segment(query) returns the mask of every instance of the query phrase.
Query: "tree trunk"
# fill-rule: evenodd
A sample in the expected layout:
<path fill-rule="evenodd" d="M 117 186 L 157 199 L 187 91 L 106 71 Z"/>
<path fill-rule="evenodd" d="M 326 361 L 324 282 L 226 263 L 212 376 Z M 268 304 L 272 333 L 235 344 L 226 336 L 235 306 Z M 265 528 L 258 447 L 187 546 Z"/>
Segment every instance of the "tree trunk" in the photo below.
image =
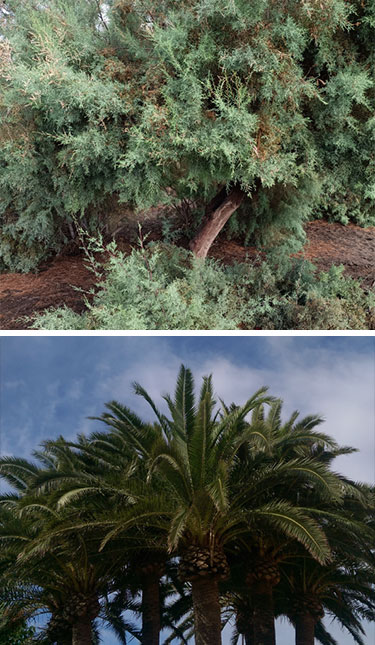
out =
<path fill-rule="evenodd" d="M 246 607 L 237 612 L 236 621 L 237 630 L 239 634 L 241 634 L 243 642 L 247 645 L 254 645 L 254 632 L 253 611 L 250 607 Z"/>
<path fill-rule="evenodd" d="M 81 617 L 83 618 L 73 625 L 72 636 L 72 645 L 92 645 L 92 626 L 90 618 L 86 617 Z"/>
<path fill-rule="evenodd" d="M 245 645 L 254 645 L 254 634 L 253 630 L 251 630 L 249 631 L 244 633 L 244 635 Z"/>
<path fill-rule="evenodd" d="M 296 638 L 295 645 L 314 645 L 314 638 L 316 619 L 309 613 L 297 616 L 295 620 Z"/>
<path fill-rule="evenodd" d="M 243 641 L 246 645 L 254 645 L 255 641 L 254 640 L 254 626 L 252 623 L 248 623 L 250 624 L 243 630 L 238 632 L 241 634 Z"/>
<path fill-rule="evenodd" d="M 274 606 L 273 603 L 273 586 L 265 581 L 253 584 L 252 594 L 254 603 L 254 612 L 253 616 L 254 622 L 254 645 L 276 645 L 275 634 Z"/>
<path fill-rule="evenodd" d="M 70 636 L 64 634 L 64 635 L 59 636 L 59 640 L 57 641 L 58 645 L 72 645 L 73 632 L 72 631 Z"/>
<path fill-rule="evenodd" d="M 144 576 L 142 591 L 142 643 L 145 645 L 159 645 L 160 627 L 160 595 L 159 576 L 157 575 Z"/>
<path fill-rule="evenodd" d="M 197 577 L 192 580 L 192 592 L 194 612 L 194 623 L 195 645 L 221 645 L 221 616 L 219 598 L 218 580 L 212 576 Z"/>
<path fill-rule="evenodd" d="M 190 243 L 190 248 L 197 257 L 205 258 L 212 244 L 230 217 L 237 209 L 243 201 L 245 194 L 240 188 L 236 187 L 230 191 L 228 195 L 223 196 L 221 203 L 217 204 L 217 198 L 223 194 L 223 190 L 211 201 L 212 209 L 208 208 L 204 223 L 196 236 Z"/>

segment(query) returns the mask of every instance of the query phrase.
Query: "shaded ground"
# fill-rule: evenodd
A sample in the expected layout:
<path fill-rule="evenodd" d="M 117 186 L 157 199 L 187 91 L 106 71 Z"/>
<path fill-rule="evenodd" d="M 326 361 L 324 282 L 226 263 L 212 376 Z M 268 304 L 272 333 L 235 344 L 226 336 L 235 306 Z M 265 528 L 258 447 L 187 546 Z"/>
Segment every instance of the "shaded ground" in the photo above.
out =
<path fill-rule="evenodd" d="M 333 265 L 344 265 L 346 274 L 361 281 L 365 288 L 373 287 L 375 283 L 375 227 L 364 229 L 354 225 L 343 226 L 339 224 L 318 220 L 309 223 L 304 227 L 309 241 L 304 249 L 303 254 L 305 258 L 313 262 L 320 271 L 327 271 Z M 243 247 L 236 242 L 219 239 L 212 248 L 212 256 L 226 262 L 240 262 L 255 256 L 255 249 Z"/>
<path fill-rule="evenodd" d="M 344 227 L 339 224 L 322 221 L 308 223 L 306 230 L 309 242 L 305 251 L 305 256 L 312 261 L 321 270 L 328 270 L 332 264 L 343 264 L 347 274 L 361 281 L 364 287 L 369 288 L 374 286 L 375 280 L 375 227 L 365 229 L 352 225 Z"/>
<path fill-rule="evenodd" d="M 7 330 L 26 329 L 30 326 L 26 322 L 18 320 L 24 316 L 30 316 L 52 306 L 56 307 L 65 304 L 80 313 L 85 307 L 83 294 L 73 288 L 78 287 L 88 290 L 95 282 L 95 275 L 85 267 L 83 256 L 66 256 L 57 258 L 42 268 L 39 274 L 24 274 L 12 273 L 0 275 L 0 329 Z"/>
<path fill-rule="evenodd" d="M 30 316 L 52 306 L 57 307 L 65 304 L 80 313 L 84 308 L 84 295 L 73 287 L 78 287 L 87 291 L 93 286 L 96 280 L 94 274 L 85 267 L 85 258 L 81 256 L 60 256 L 43 266 L 38 274 L 20 274 L 12 273 L 0 275 L 0 330 L 22 330 L 28 328 L 28 323 L 19 319 L 25 316 Z M 305 257 L 314 262 L 320 270 L 328 270 L 332 264 L 344 264 L 346 274 L 360 280 L 367 289 L 375 285 L 375 227 L 364 229 L 351 225 L 344 227 L 339 224 L 322 221 L 314 221 L 305 226 L 309 242 L 304 251 Z M 235 242 L 219 239 L 213 247 L 211 255 L 226 262 L 243 261 L 255 255 L 254 249 L 246 248 Z M 130 249 L 129 244 L 123 243 L 124 250 Z"/>

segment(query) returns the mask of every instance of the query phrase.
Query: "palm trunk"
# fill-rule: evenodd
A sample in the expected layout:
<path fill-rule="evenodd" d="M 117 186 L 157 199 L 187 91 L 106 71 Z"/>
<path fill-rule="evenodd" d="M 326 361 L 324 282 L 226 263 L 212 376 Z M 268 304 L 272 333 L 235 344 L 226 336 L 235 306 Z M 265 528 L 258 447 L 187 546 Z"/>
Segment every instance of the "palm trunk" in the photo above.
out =
<path fill-rule="evenodd" d="M 244 635 L 245 645 L 254 645 L 255 641 L 254 640 L 254 633 L 253 629 L 250 630 L 245 632 Z"/>
<path fill-rule="evenodd" d="M 240 633 L 245 644 L 246 645 L 253 645 L 255 644 L 254 637 L 254 628 L 252 624 L 244 631 Z"/>
<path fill-rule="evenodd" d="M 60 638 L 62 639 L 59 641 L 59 645 L 72 645 L 72 637 L 64 637 L 66 636 Z"/>
<path fill-rule="evenodd" d="M 159 645 L 160 629 L 160 595 L 159 576 L 151 575 L 144 578 L 142 590 L 142 643 L 145 645 Z"/>
<path fill-rule="evenodd" d="M 273 603 L 273 586 L 265 581 L 254 584 L 253 589 L 254 612 L 253 616 L 254 620 L 254 645 L 276 645 L 275 634 L 274 606 Z"/>
<path fill-rule="evenodd" d="M 60 636 L 58 641 L 59 645 L 72 645 L 72 631 L 70 636 L 66 635 Z"/>
<path fill-rule="evenodd" d="M 216 199 L 212 200 L 213 210 L 209 209 L 202 227 L 194 239 L 190 242 L 190 248 L 197 257 L 205 258 L 212 244 L 230 217 L 237 209 L 243 201 L 245 194 L 241 189 L 237 187 L 231 190 L 229 194 L 225 196 L 219 205 L 216 205 Z"/>
<path fill-rule="evenodd" d="M 314 645 L 314 638 L 316 619 L 309 613 L 305 613 L 307 614 L 300 615 L 295 619 L 296 639 L 295 641 L 296 645 Z"/>
<path fill-rule="evenodd" d="M 218 580 L 214 577 L 208 576 L 197 577 L 192 580 L 192 592 L 194 612 L 194 623 L 195 645 L 221 645 L 221 616 L 219 598 Z"/>
<path fill-rule="evenodd" d="M 238 633 L 242 635 L 242 641 L 247 645 L 254 645 L 254 630 L 253 613 L 250 608 L 245 608 L 247 609 L 237 613 L 236 621 Z"/>
<path fill-rule="evenodd" d="M 92 626 L 90 618 L 86 617 L 82 617 L 80 620 L 73 625 L 72 645 L 92 645 Z"/>

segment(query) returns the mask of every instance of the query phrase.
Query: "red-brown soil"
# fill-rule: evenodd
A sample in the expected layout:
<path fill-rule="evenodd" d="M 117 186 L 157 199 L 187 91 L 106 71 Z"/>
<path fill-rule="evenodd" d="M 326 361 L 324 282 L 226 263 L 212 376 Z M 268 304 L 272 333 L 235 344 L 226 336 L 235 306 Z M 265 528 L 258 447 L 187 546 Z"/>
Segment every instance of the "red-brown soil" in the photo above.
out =
<path fill-rule="evenodd" d="M 319 220 L 308 223 L 305 227 L 308 241 L 301 255 L 315 264 L 318 270 L 326 271 L 333 265 L 345 265 L 345 274 L 360 280 L 365 288 L 374 287 L 375 279 L 375 227 L 365 229 L 354 225 L 343 226 L 339 224 Z M 256 255 L 255 249 L 242 246 L 235 242 L 229 242 L 220 237 L 213 245 L 211 255 L 216 258 L 226 262 L 243 261 Z"/>
<path fill-rule="evenodd" d="M 313 262 L 321 270 L 328 270 L 332 264 L 344 265 L 346 274 L 361 281 L 364 287 L 369 288 L 373 287 L 375 282 L 375 227 L 364 229 L 353 225 L 343 226 L 339 224 L 322 221 L 317 221 L 307 224 L 306 231 L 309 241 L 305 251 L 305 257 Z"/>
<path fill-rule="evenodd" d="M 26 330 L 30 325 L 21 318 L 30 316 L 52 306 L 57 307 L 64 304 L 78 312 L 84 311 L 84 294 L 73 287 L 78 287 L 87 292 L 96 282 L 95 276 L 85 265 L 85 258 L 81 256 L 67 256 L 61 255 L 43 266 L 38 274 L 24 274 L 12 273 L 0 275 L 0 330 Z M 360 280 L 366 289 L 375 285 L 375 227 L 365 229 L 352 225 L 344 227 L 339 224 L 322 221 L 313 221 L 306 226 L 308 242 L 304 250 L 304 256 L 313 262 L 321 270 L 328 270 L 332 264 L 344 264 L 346 274 Z M 255 249 L 246 248 L 235 242 L 229 242 L 222 238 L 213 245 L 211 255 L 226 262 L 243 261 L 255 254 Z"/>
<path fill-rule="evenodd" d="M 73 287 L 78 287 L 88 291 L 95 282 L 95 275 L 86 267 L 82 256 L 62 256 L 55 259 L 41 268 L 38 274 L 28 274 L 12 273 L 0 275 L 0 328 L 8 330 L 26 329 L 30 326 L 21 317 L 30 316 L 52 306 L 57 307 L 65 304 L 78 312 L 84 311 L 84 295 Z"/>

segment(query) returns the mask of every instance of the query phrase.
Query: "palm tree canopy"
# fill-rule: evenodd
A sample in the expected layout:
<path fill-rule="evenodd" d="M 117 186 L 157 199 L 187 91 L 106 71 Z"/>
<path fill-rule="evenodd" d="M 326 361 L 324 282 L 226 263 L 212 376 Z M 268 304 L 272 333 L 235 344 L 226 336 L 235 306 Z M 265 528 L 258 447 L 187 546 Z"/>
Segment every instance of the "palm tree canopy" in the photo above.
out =
<path fill-rule="evenodd" d="M 337 444 L 324 434 L 315 432 L 313 428 L 321 422 L 321 417 L 311 416 L 296 424 L 297 413 L 285 424 L 281 424 L 281 403 L 267 393 L 267 388 L 261 388 L 241 406 L 222 407 L 221 413 L 217 408 L 214 396 L 211 376 L 204 377 L 199 395 L 195 397 L 193 376 L 190 370 L 181 365 L 174 396 L 164 396 L 170 415 L 162 414 L 141 385 L 134 383 L 135 393 L 143 397 L 151 407 L 156 417 L 156 423 L 145 423 L 127 408 L 116 402 L 108 403 L 108 411 L 99 418 L 110 428 L 110 436 L 124 442 L 145 464 L 148 486 L 147 499 L 139 499 L 129 513 L 120 518 L 110 534 L 110 539 L 116 537 L 134 521 L 134 513 L 167 530 L 170 552 L 179 551 L 192 542 L 207 547 L 222 546 L 241 534 L 248 535 L 262 527 L 301 542 L 321 563 L 329 557 L 329 547 L 323 531 L 306 509 L 302 510 L 294 500 L 296 486 L 315 488 L 322 498 L 334 498 L 339 503 L 342 496 L 341 481 L 322 463 L 318 463 L 310 453 L 299 451 L 299 447 L 309 440 L 311 446 L 326 445 L 335 450 Z M 153 492 L 163 490 L 163 496 L 150 501 Z M 264 412 L 266 405 L 270 409 L 267 417 Z"/>

